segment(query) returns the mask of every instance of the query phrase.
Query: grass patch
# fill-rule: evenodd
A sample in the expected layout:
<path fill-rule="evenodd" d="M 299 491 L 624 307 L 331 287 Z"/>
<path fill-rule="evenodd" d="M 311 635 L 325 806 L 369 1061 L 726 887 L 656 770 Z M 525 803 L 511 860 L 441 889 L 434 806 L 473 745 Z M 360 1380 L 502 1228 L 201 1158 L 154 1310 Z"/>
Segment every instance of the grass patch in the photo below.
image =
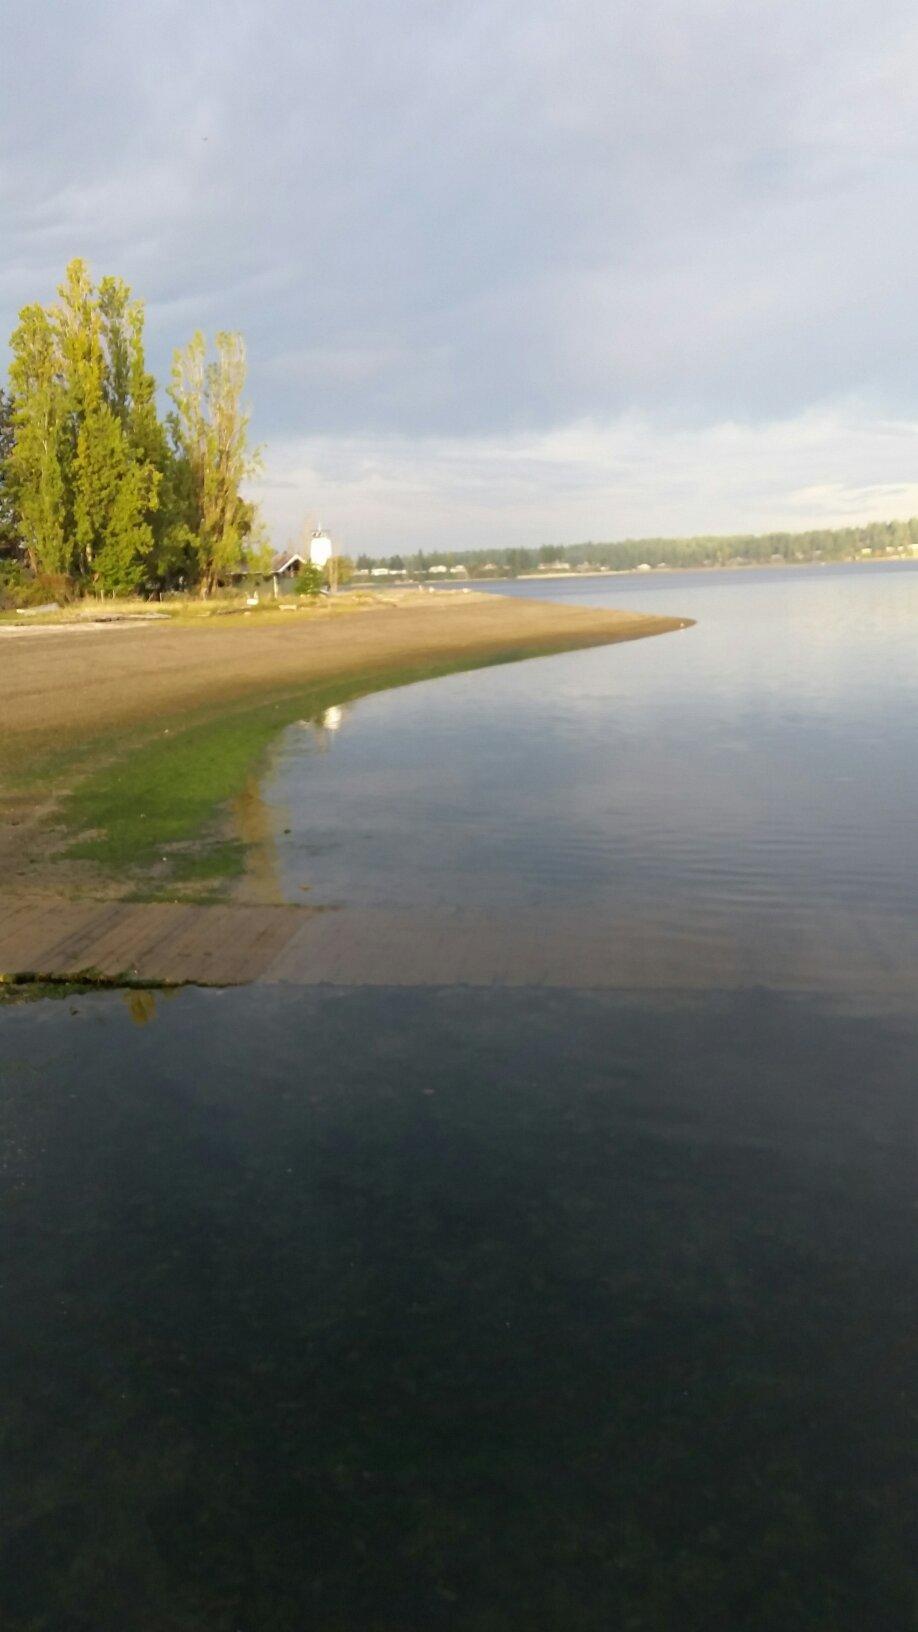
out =
<path fill-rule="evenodd" d="M 10 977 L 0 976 L 0 1006 L 47 1000 L 61 1000 L 109 990 L 124 991 L 140 994 L 156 992 L 171 993 L 180 989 L 185 983 L 140 979 L 127 973 L 109 977 L 87 969 L 73 976 L 55 977 L 47 974 L 22 972 Z"/>
<path fill-rule="evenodd" d="M 21 976 L 10 979 L 0 978 L 0 1007 L 51 999 L 63 999 L 86 994 L 96 989 L 95 983 L 82 982 L 78 980 L 51 980 L 38 977 Z"/>
<path fill-rule="evenodd" d="M 92 860 L 117 871 L 169 860 L 168 848 L 198 838 L 221 806 L 233 797 L 283 721 L 279 704 L 268 704 L 161 734 L 106 765 L 91 771 L 66 800 L 61 811 L 65 827 L 88 835 L 67 847 L 69 856 Z M 190 867 L 189 856 L 171 857 L 171 866 Z"/>

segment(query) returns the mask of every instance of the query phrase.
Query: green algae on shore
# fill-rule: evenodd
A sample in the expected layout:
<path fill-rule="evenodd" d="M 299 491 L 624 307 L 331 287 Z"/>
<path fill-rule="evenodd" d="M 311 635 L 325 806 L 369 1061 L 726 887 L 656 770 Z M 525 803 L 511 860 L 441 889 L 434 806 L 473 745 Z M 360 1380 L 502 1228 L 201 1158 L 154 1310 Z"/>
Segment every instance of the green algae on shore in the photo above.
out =
<path fill-rule="evenodd" d="M 550 654 L 534 648 L 424 665 L 406 665 L 383 674 L 366 673 L 284 694 L 277 699 L 227 709 L 189 725 L 176 722 L 144 740 L 128 744 L 87 773 L 61 804 L 56 818 L 68 836 L 64 856 L 96 863 L 113 879 L 148 872 L 154 893 L 172 894 L 175 885 L 207 882 L 211 887 L 236 879 L 245 873 L 248 845 L 237 837 L 228 837 L 219 818 L 240 794 L 279 731 L 301 718 L 318 720 L 326 709 L 375 693 L 462 672 Z"/>

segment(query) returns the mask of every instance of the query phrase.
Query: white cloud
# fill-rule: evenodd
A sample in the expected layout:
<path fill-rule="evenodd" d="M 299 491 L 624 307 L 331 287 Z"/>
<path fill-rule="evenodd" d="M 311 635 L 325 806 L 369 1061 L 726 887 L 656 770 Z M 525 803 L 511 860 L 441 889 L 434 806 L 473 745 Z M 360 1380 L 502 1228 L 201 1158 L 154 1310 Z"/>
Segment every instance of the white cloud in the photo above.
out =
<path fill-rule="evenodd" d="M 252 488 L 279 542 L 297 533 L 303 522 L 323 521 L 350 551 L 388 554 L 400 548 L 487 547 L 697 533 L 774 530 L 851 524 L 875 517 L 888 519 L 918 513 L 918 421 L 882 419 L 856 403 L 841 403 L 765 424 L 720 422 L 699 429 L 632 414 L 604 424 L 586 420 L 545 432 L 511 438 L 303 438 L 273 444 L 262 481 Z"/>

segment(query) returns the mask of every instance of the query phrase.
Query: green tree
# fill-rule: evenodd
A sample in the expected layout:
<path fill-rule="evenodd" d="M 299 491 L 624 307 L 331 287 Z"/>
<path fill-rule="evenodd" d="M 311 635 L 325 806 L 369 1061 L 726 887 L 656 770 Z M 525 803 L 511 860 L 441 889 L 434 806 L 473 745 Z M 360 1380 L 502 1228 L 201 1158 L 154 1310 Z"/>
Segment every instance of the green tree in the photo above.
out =
<path fill-rule="evenodd" d="M 170 394 L 175 407 L 171 422 L 177 463 L 185 468 L 176 473 L 176 486 L 182 488 L 187 507 L 183 522 L 191 537 L 188 557 L 203 596 L 208 595 L 221 578 L 241 565 L 244 542 L 253 529 L 254 507 L 241 496 L 241 484 L 259 469 L 258 455 L 248 450 L 248 414 L 242 402 L 246 370 L 244 344 L 239 334 L 221 333 L 216 336 L 216 361 L 207 362 L 204 337 L 197 332 L 187 347 L 175 353 Z"/>
<path fill-rule="evenodd" d="M 0 387 L 0 559 L 17 556 L 20 548 L 19 522 L 13 490 L 10 479 L 9 465 L 14 443 L 13 403 L 10 395 Z"/>
<path fill-rule="evenodd" d="M 65 401 L 54 330 L 48 311 L 36 304 L 22 309 L 18 325 L 11 338 L 10 381 L 13 393 L 13 447 L 6 464 L 10 490 L 19 515 L 22 540 L 33 572 L 66 573 L 71 569 L 65 472 Z"/>
<path fill-rule="evenodd" d="M 132 433 L 147 404 L 147 381 L 142 348 L 142 308 L 121 280 L 108 278 L 95 291 L 86 264 L 78 260 L 70 263 L 55 314 L 62 359 L 68 424 L 73 443 L 69 460 L 72 487 L 73 525 L 77 574 L 113 595 L 133 592 L 144 581 L 153 545 L 152 517 L 156 510 L 161 473 Z M 133 397 L 135 385 L 143 397 L 139 403 Z"/>
<path fill-rule="evenodd" d="M 72 574 L 114 594 L 132 591 L 143 581 L 154 542 L 153 519 L 157 510 L 165 440 L 157 428 L 153 382 L 143 362 L 143 309 L 120 279 L 105 279 L 96 290 L 85 261 L 70 262 L 56 305 L 25 307 L 12 338 L 13 446 L 7 465 L 13 498 L 18 510 L 23 543 L 34 572 Z"/>
<path fill-rule="evenodd" d="M 19 534 L 33 571 L 70 574 L 112 593 L 128 592 L 149 583 L 197 582 L 206 595 L 221 576 L 239 566 L 245 542 L 258 543 L 258 523 L 253 505 L 242 497 L 241 485 L 258 463 L 247 447 L 248 418 L 242 406 L 246 359 L 239 335 L 218 335 L 215 361 L 208 363 L 200 334 L 176 357 L 171 390 L 175 409 L 166 428 L 157 414 L 155 381 L 146 368 L 143 343 L 144 309 L 121 278 L 106 277 L 95 287 L 85 261 L 71 261 L 56 305 L 25 307 L 12 340 L 12 447 L 0 452 L 3 463 L 0 520 L 15 512 Z"/>

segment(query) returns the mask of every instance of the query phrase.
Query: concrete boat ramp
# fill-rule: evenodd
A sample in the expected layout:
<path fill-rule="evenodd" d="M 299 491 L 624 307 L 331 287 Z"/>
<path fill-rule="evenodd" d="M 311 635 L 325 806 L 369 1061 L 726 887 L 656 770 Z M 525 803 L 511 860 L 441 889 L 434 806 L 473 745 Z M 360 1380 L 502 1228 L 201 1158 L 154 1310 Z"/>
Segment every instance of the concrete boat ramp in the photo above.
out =
<path fill-rule="evenodd" d="M 668 991 L 734 990 L 757 986 L 913 1005 L 918 991 L 918 935 L 911 921 L 838 912 L 810 927 L 732 913 L 721 922 L 694 923 L 691 911 L 598 918 L 556 909 L 503 915 L 439 908 L 432 911 L 229 904 L 217 905 L 57 899 L 40 896 L 12 898 L 0 905 L 0 979 L 92 980 L 143 985 L 282 983 L 309 985 L 529 986 Z"/>

